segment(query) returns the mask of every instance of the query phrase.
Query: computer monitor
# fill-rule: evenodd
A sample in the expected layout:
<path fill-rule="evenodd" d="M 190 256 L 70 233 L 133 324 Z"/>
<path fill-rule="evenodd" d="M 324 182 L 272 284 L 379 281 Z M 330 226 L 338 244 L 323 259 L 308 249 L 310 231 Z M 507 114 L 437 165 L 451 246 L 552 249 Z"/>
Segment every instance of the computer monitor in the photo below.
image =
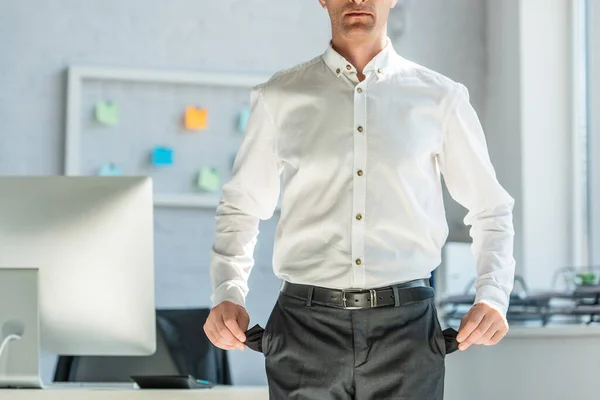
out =
<path fill-rule="evenodd" d="M 36 377 L 31 377 L 31 366 L 22 365 L 33 351 L 65 355 L 148 355 L 154 353 L 156 345 L 154 283 L 153 218 L 152 181 L 146 177 L 79 177 L 47 176 L 43 177 L 0 177 L 0 283 L 0 319 L 0 343 L 5 345 L 0 358 L 0 387 L 15 380 L 22 386 L 36 386 Z M 22 336 L 21 340 L 6 339 L 10 337 Z M 32 350 L 39 342 L 40 349 Z"/>

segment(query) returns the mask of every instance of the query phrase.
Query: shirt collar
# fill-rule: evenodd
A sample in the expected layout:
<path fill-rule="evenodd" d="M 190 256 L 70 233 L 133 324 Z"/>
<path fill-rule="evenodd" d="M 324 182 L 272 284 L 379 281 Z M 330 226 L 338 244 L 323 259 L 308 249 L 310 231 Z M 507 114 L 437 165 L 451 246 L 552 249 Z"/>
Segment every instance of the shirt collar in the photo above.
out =
<path fill-rule="evenodd" d="M 388 36 L 386 39 L 386 45 L 365 67 L 363 73 L 374 71 L 379 76 L 383 75 L 392 66 L 396 53 Z M 357 72 L 356 68 L 341 55 L 332 47 L 332 41 L 330 40 L 328 47 L 323 56 L 324 61 L 337 77 L 339 77 L 344 74 Z"/>

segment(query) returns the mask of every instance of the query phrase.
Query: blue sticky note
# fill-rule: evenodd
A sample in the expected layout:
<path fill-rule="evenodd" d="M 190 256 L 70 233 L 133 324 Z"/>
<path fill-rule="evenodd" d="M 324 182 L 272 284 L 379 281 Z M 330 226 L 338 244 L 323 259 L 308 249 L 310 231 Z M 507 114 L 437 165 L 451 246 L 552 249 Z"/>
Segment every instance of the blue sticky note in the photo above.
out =
<path fill-rule="evenodd" d="M 153 166 L 167 166 L 172 165 L 174 161 L 173 156 L 173 149 L 166 147 L 155 147 L 152 152 L 152 156 L 151 157 Z"/>
<path fill-rule="evenodd" d="M 98 173 L 99 176 L 122 176 L 123 174 L 122 170 L 112 163 L 104 165 L 103 165 L 100 169 Z"/>
<path fill-rule="evenodd" d="M 249 108 L 245 108 L 240 112 L 239 121 L 239 126 L 238 128 L 240 132 L 245 132 L 251 113 L 251 111 Z"/>

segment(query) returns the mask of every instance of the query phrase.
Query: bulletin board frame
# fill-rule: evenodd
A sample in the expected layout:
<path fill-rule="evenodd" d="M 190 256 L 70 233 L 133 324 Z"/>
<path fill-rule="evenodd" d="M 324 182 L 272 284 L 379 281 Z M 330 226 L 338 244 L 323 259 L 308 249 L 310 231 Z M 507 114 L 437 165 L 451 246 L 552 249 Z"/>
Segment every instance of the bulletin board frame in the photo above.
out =
<path fill-rule="evenodd" d="M 65 145 L 64 174 L 68 176 L 81 176 L 81 110 L 83 85 L 86 80 L 178 84 L 187 85 L 233 87 L 250 89 L 254 86 L 269 80 L 270 76 L 249 74 L 189 72 L 179 71 L 94 67 L 68 66 Z M 211 193 L 188 194 L 184 193 L 154 193 L 154 206 L 186 208 L 205 208 L 212 209 L 218 206 L 221 194 Z"/>

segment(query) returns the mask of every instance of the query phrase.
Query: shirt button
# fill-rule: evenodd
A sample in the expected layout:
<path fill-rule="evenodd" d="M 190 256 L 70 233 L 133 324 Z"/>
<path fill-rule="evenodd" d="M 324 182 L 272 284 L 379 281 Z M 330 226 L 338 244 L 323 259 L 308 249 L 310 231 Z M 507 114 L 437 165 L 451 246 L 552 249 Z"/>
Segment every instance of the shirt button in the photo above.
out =
<path fill-rule="evenodd" d="M 357 128 L 358 132 L 361 132 L 362 133 L 364 129 L 362 128 L 364 127 L 360 126 Z"/>
<path fill-rule="evenodd" d="M 381 68 L 376 71 L 381 74 L 382 72 L 383 74 L 383 70 Z"/>
<path fill-rule="evenodd" d="M 361 259 L 358 259 L 355 261 L 356 265 L 361 265 L 362 263 Z"/>
<path fill-rule="evenodd" d="M 363 89 L 362 91 L 362 88 L 358 88 L 357 91 L 358 93 L 362 93 Z"/>
<path fill-rule="evenodd" d="M 346 68 L 346 69 L 350 71 L 352 69 L 351 65 L 347 65 Z"/>
<path fill-rule="evenodd" d="M 357 173 L 358 176 L 363 176 L 363 171 L 361 170 L 360 169 Z"/>
<path fill-rule="evenodd" d="M 362 220 L 363 216 L 361 214 L 357 214 L 356 217 L 357 220 Z"/>
<path fill-rule="evenodd" d="M 339 69 L 338 67 L 336 70 L 336 74 L 337 72 L 339 74 L 341 71 L 340 67 Z"/>

